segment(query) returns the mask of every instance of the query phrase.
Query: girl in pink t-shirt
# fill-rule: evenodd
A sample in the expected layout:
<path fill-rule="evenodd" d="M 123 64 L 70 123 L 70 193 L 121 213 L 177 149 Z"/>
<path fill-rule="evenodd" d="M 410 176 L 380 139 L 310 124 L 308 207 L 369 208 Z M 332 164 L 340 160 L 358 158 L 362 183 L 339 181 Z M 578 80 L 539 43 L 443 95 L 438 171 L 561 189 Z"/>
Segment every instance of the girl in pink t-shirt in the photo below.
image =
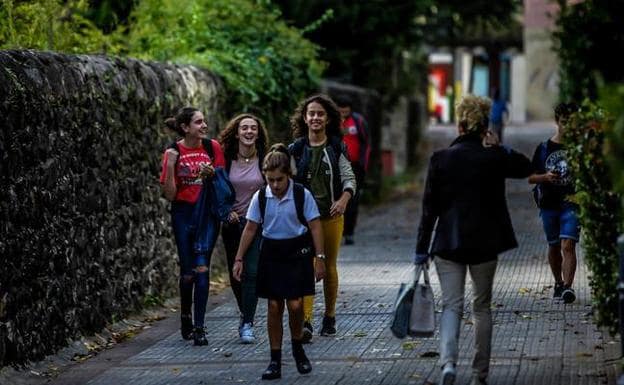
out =
<path fill-rule="evenodd" d="M 171 201 L 171 212 L 172 224 L 179 257 L 181 310 L 181 334 L 184 339 L 194 339 L 194 345 L 207 345 L 204 327 L 204 320 L 209 288 L 209 270 L 211 251 L 204 255 L 197 255 L 194 251 L 194 234 L 190 229 L 195 204 L 199 198 L 204 178 L 212 178 L 214 174 L 214 167 L 225 167 L 223 153 L 219 144 L 213 140 L 207 140 L 207 126 L 201 111 L 191 107 L 186 107 L 179 110 L 176 116 L 165 121 L 167 126 L 184 138 L 164 152 L 160 181 L 164 196 Z M 213 224 L 215 237 L 218 236 L 219 222 L 215 220 Z M 207 146 L 211 146 L 212 157 L 208 154 Z M 191 307 L 195 312 L 191 317 Z"/>
<path fill-rule="evenodd" d="M 256 277 L 259 251 L 260 237 L 258 233 L 245 256 L 244 274 L 241 281 L 234 279 L 232 272 L 234 261 L 241 237 L 242 231 L 246 223 L 245 216 L 253 194 L 265 184 L 261 168 L 261 161 L 267 151 L 268 134 L 263 122 L 256 116 L 249 114 L 241 114 L 232 119 L 220 134 L 220 141 L 223 146 L 226 162 L 226 169 L 236 194 L 236 198 L 228 222 L 222 225 L 222 237 L 226 253 L 228 267 L 230 274 L 230 283 L 237 302 L 241 317 L 239 325 L 239 334 L 240 342 L 245 344 L 255 342 L 253 325 L 258 299 L 256 292 Z"/>

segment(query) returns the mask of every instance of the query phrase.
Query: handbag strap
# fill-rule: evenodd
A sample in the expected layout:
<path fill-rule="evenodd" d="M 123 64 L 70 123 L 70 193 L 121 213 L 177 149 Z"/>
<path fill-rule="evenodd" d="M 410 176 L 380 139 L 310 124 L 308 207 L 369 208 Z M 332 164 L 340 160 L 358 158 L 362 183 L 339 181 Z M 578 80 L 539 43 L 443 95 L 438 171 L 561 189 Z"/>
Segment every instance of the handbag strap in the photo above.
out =
<path fill-rule="evenodd" d="M 414 285 L 415 287 L 418 283 L 420 279 L 421 274 L 422 274 L 424 278 L 424 282 L 426 285 L 430 285 L 429 270 L 428 264 L 416 264 L 414 270 Z"/>

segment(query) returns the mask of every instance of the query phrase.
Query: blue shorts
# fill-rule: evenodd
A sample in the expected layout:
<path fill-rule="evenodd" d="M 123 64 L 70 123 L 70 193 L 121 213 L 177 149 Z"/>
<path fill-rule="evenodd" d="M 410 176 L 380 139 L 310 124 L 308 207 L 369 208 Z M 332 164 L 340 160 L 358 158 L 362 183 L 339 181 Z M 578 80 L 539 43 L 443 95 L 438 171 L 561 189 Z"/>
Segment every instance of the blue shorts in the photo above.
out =
<path fill-rule="evenodd" d="M 542 220 L 545 233 L 549 245 L 559 245 L 561 239 L 571 239 L 577 242 L 579 241 L 580 228 L 577 211 L 577 207 L 575 205 L 564 203 L 562 209 L 540 209 L 540 216 Z"/>

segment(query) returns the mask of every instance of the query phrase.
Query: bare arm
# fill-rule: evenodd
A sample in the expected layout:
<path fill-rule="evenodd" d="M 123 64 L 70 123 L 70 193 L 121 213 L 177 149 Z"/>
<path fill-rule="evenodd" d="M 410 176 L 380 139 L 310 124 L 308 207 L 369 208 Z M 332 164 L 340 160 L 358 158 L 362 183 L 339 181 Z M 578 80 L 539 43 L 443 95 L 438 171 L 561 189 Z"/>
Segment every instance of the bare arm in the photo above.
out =
<path fill-rule="evenodd" d="M 233 268 L 233 275 L 236 280 L 240 281 L 243 268 L 243 258 L 252 242 L 255 236 L 258 229 L 258 224 L 252 221 L 247 221 L 242 233 L 237 253 L 235 257 L 235 262 Z"/>
<path fill-rule="evenodd" d="M 174 200 L 177 192 L 177 187 L 175 181 L 175 167 L 179 153 L 175 149 L 171 148 L 166 151 L 167 160 L 166 165 L 166 174 L 164 182 L 162 186 L 162 190 L 163 194 L 167 200 L 172 201 Z"/>
<path fill-rule="evenodd" d="M 559 178 L 560 177 L 556 174 L 551 172 L 548 172 L 544 174 L 533 174 L 528 177 L 528 183 L 530 184 L 547 183 L 552 183 L 556 182 Z"/>
<path fill-rule="evenodd" d="M 313 240 L 314 247 L 317 255 L 314 259 L 314 263 L 315 277 L 317 282 L 325 277 L 325 270 L 324 247 L 324 242 L 321 223 L 319 218 L 316 218 L 308 223 Z M 323 259 L 318 257 L 318 254 L 323 255 Z"/>

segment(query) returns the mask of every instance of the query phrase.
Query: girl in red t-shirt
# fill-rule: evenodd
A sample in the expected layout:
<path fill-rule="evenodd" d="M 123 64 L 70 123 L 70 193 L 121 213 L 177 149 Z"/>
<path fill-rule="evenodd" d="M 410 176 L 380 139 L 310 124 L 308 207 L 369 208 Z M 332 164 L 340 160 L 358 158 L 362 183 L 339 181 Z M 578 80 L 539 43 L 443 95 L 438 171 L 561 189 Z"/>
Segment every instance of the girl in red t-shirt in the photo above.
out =
<path fill-rule="evenodd" d="M 204 327 L 204 320 L 209 288 L 209 269 L 211 252 L 200 256 L 194 254 L 194 235 L 190 230 L 194 206 L 200 195 L 203 179 L 214 177 L 214 167 L 224 167 L 225 163 L 223 153 L 219 144 L 213 140 L 206 142 L 207 128 L 202 112 L 193 107 L 186 107 L 179 110 L 176 116 L 165 121 L 167 126 L 184 138 L 178 141 L 176 148 L 169 148 L 164 152 L 160 181 L 164 196 L 171 201 L 171 213 L 172 225 L 179 257 L 181 310 L 181 331 L 183 339 L 194 339 L 194 345 L 207 345 Z M 220 223 L 215 219 L 213 235 L 218 236 Z M 209 155 L 205 148 L 204 142 L 212 146 L 213 160 Z M 191 306 L 195 312 L 191 317 Z"/>

